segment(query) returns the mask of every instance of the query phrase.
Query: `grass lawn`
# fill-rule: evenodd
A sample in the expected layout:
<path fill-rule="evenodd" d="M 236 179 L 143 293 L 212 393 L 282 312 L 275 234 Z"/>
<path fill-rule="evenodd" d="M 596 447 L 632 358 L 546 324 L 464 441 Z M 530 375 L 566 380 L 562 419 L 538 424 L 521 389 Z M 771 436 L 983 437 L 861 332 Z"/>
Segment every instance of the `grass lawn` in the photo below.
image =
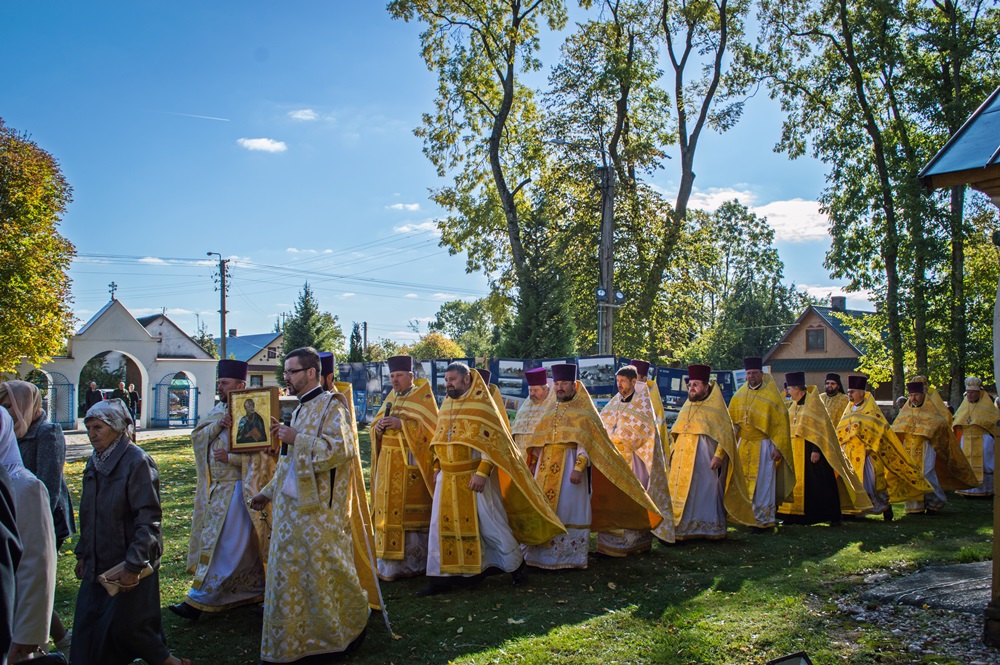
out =
<path fill-rule="evenodd" d="M 785 526 L 775 535 L 753 535 L 747 528 L 730 529 L 727 542 L 654 545 L 652 553 L 623 560 L 593 560 L 586 571 L 534 572 L 527 586 L 513 590 L 506 575 L 488 579 L 479 589 L 421 599 L 413 597 L 425 580 L 415 579 L 383 584 L 383 593 L 397 639 L 390 639 L 379 616 L 372 616 L 366 642 L 350 663 L 589 663 L 608 665 L 615 663 L 761 663 L 784 654 L 805 649 L 816 664 L 917 663 L 890 626 L 862 625 L 835 611 L 834 598 L 853 590 L 872 571 L 910 572 L 926 564 L 979 561 L 991 557 L 992 515 L 990 502 L 964 499 L 950 493 L 944 516 L 906 516 L 897 504 L 895 522 L 885 524 L 879 516 L 838 526 Z M 196 474 L 188 437 L 170 437 L 142 443 L 160 465 L 165 547 L 160 579 L 162 606 L 182 600 L 190 580 L 184 571 Z M 261 620 L 252 609 L 242 608 L 190 623 L 162 611 L 171 649 L 177 655 L 194 658 L 200 665 L 257 663 Z M 71 542 L 60 556 L 56 608 L 64 620 L 71 619 L 77 591 Z M 84 461 L 66 466 L 66 475 L 77 506 Z M 362 459 L 367 462 L 369 440 L 362 432 Z M 931 657 L 926 663 L 957 662 Z"/>

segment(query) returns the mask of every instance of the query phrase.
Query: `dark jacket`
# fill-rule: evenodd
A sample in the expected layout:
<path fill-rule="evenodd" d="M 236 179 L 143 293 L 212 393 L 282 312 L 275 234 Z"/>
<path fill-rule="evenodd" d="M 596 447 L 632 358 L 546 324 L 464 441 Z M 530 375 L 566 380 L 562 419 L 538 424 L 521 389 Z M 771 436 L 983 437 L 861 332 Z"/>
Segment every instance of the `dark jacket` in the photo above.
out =
<path fill-rule="evenodd" d="M 103 396 L 101 392 L 97 389 L 93 390 L 88 389 L 86 393 L 85 402 L 85 411 L 90 409 L 93 405 L 103 400 Z"/>
<path fill-rule="evenodd" d="M 93 458 L 89 459 L 84 471 L 82 495 L 80 505 L 80 537 L 75 549 L 76 558 L 84 561 L 84 580 L 93 580 L 100 574 L 124 561 L 126 569 L 137 574 L 148 563 L 157 569 L 163 549 L 158 468 L 150 456 L 128 440 L 127 435 L 123 434 L 111 455 L 100 470 L 96 469 Z"/>
<path fill-rule="evenodd" d="M 48 491 L 57 542 L 63 541 L 76 531 L 74 520 L 72 502 L 64 476 L 64 466 L 66 451 L 65 439 L 61 427 L 49 421 L 44 413 L 30 425 L 27 431 L 18 441 L 18 445 L 24 466 L 42 481 Z"/>

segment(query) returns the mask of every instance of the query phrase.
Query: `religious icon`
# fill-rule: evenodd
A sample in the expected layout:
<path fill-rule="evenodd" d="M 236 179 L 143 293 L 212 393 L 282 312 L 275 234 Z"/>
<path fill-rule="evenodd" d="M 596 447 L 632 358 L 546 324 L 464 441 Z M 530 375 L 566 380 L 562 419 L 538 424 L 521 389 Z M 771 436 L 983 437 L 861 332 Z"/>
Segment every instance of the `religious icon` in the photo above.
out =
<path fill-rule="evenodd" d="M 243 453 L 258 452 L 276 447 L 277 442 L 272 440 L 270 429 L 271 417 L 279 414 L 279 404 L 278 388 L 255 388 L 230 392 L 228 406 L 231 420 L 229 453 Z"/>

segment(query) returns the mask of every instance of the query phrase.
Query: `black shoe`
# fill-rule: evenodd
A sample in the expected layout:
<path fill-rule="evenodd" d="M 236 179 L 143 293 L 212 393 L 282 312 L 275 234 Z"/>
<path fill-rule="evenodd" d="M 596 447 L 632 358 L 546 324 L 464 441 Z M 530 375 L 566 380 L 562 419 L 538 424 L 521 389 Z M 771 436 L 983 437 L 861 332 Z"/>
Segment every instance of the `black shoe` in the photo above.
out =
<path fill-rule="evenodd" d="M 452 588 L 452 584 L 447 583 L 440 581 L 431 581 L 427 586 L 421 589 L 416 592 L 416 597 L 427 597 L 441 594 L 449 592 Z"/>
<path fill-rule="evenodd" d="M 773 527 L 759 527 L 755 526 L 751 528 L 752 533 L 757 534 L 764 534 L 773 532 Z"/>
<path fill-rule="evenodd" d="M 520 586 L 525 584 L 528 578 L 527 565 L 523 560 L 519 567 L 511 573 L 512 586 Z"/>
<path fill-rule="evenodd" d="M 201 617 L 202 611 L 184 602 L 170 605 L 169 604 L 168 609 L 179 617 L 193 621 L 196 621 Z"/>
<path fill-rule="evenodd" d="M 894 517 L 892 508 L 890 507 L 885 509 L 883 513 L 883 519 L 885 522 L 889 522 L 893 521 Z"/>

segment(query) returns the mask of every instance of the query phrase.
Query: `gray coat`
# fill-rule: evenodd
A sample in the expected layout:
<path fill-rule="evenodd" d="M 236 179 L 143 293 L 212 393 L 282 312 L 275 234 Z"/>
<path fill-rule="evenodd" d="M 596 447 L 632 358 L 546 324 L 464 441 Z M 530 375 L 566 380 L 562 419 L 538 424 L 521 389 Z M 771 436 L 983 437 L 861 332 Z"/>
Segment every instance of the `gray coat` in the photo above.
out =
<path fill-rule="evenodd" d="M 82 495 L 80 505 L 80 537 L 74 551 L 78 560 L 84 560 L 84 580 L 90 580 L 123 561 L 129 571 L 139 573 L 148 562 L 154 569 L 158 567 L 163 548 L 161 529 L 161 511 L 158 468 L 152 458 L 144 451 L 129 441 L 127 435 L 123 434 L 111 455 L 99 471 L 90 457 L 84 471 Z"/>
<path fill-rule="evenodd" d="M 42 481 L 48 491 L 55 530 L 56 541 L 60 543 L 76 531 L 71 498 L 64 476 L 64 467 L 66 451 L 65 439 L 61 427 L 49 421 L 44 413 L 32 423 L 27 431 L 17 442 L 24 466 Z"/>

